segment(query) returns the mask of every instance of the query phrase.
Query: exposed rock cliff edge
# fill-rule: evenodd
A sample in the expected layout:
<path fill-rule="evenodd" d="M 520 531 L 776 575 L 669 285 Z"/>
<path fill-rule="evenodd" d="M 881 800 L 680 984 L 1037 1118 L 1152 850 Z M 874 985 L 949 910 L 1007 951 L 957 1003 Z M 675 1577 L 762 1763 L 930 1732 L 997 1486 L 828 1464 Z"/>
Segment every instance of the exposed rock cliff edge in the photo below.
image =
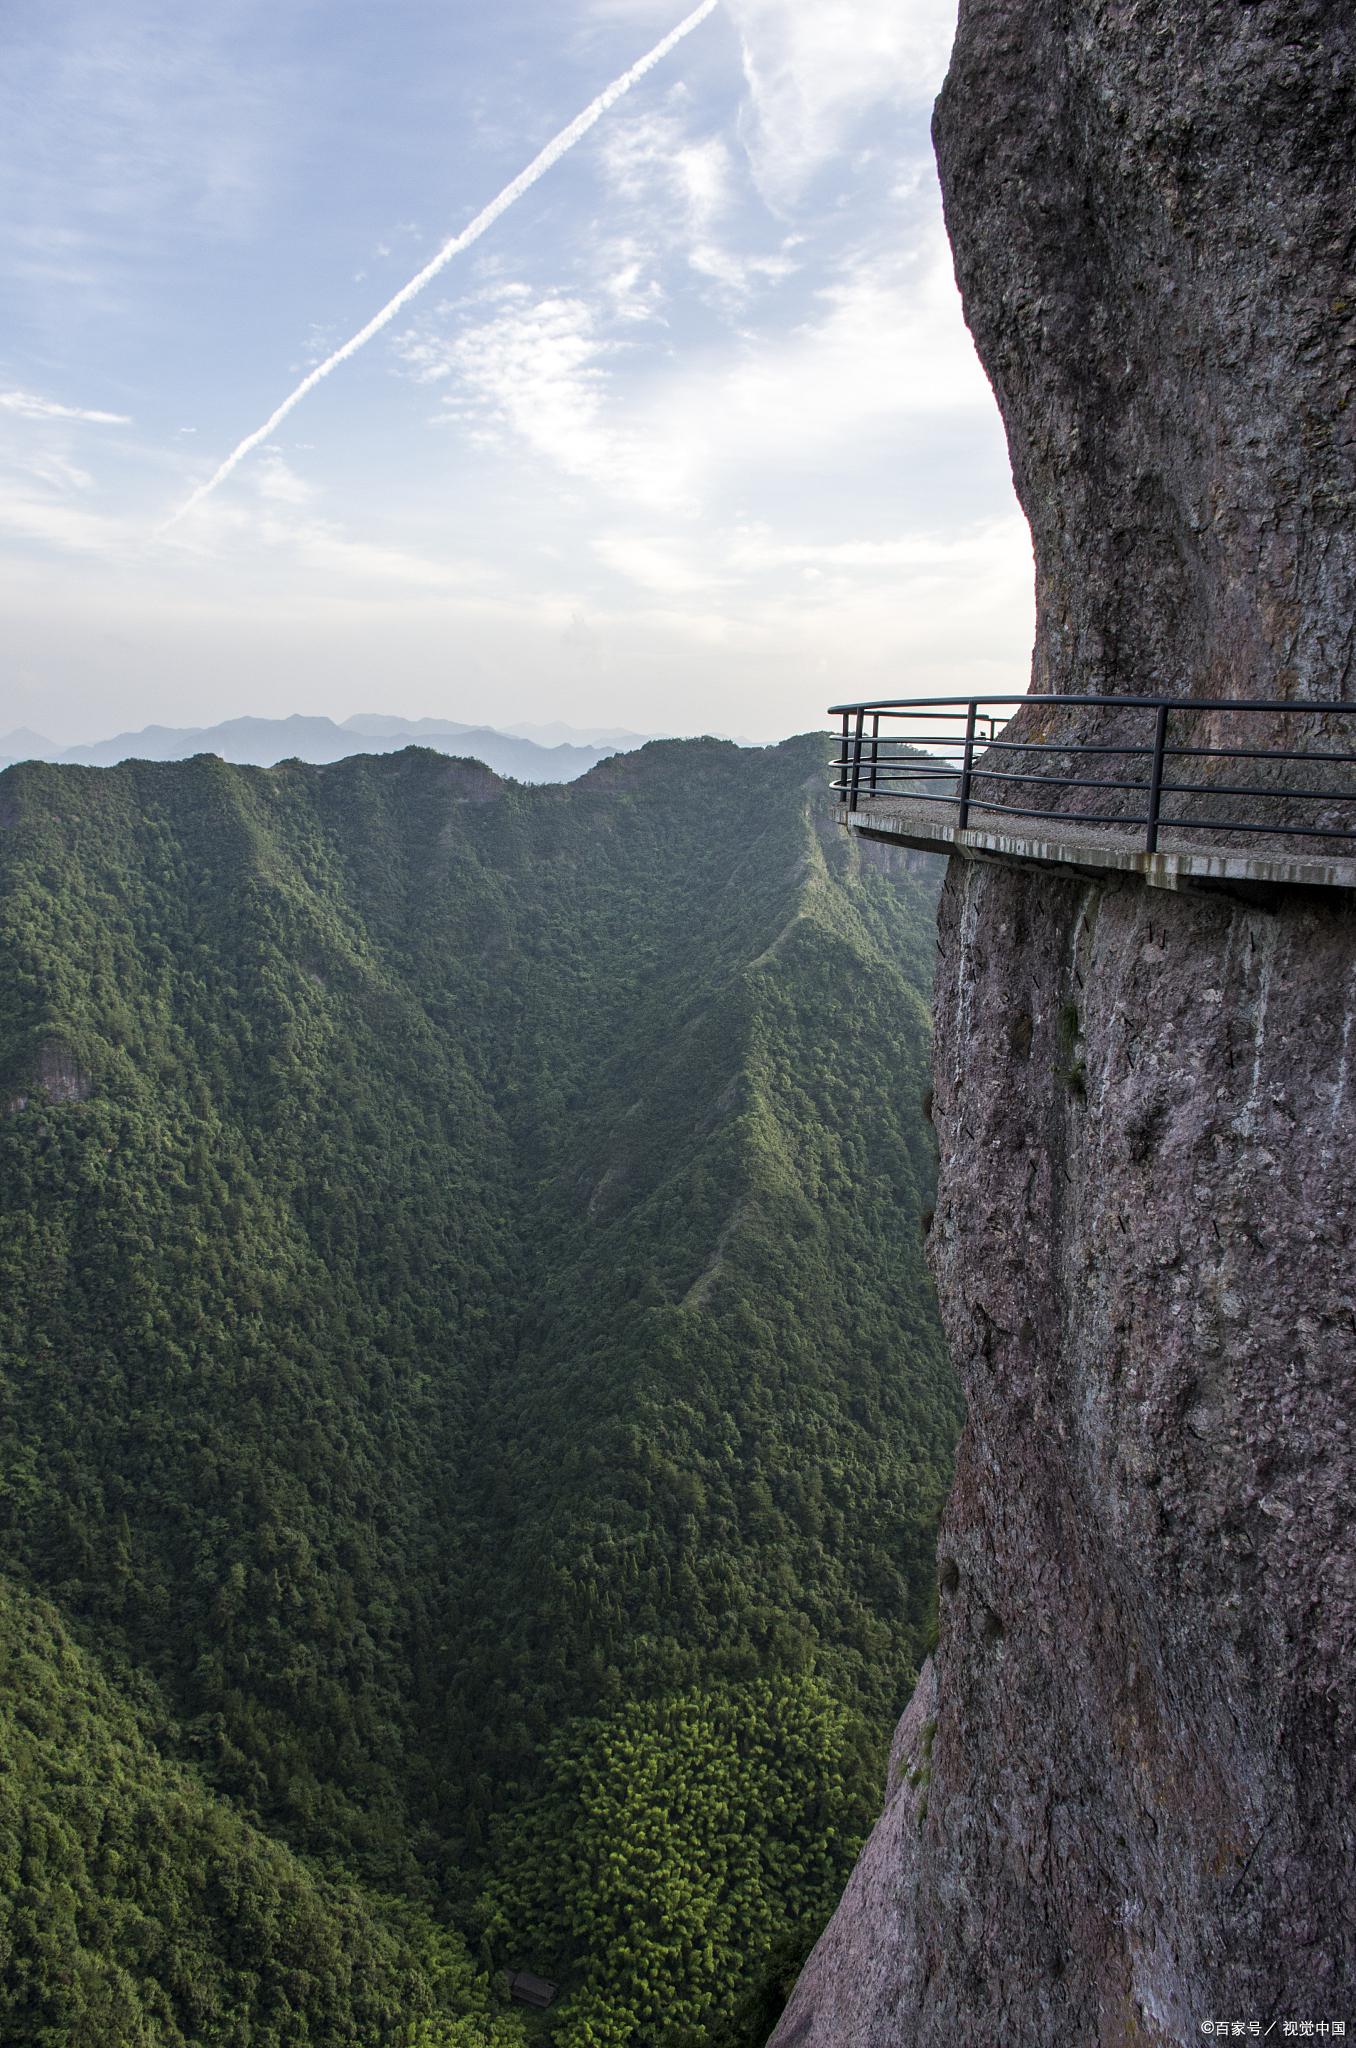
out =
<path fill-rule="evenodd" d="M 1353 1672 L 1356 1668 L 1352 1046 L 1356 991 L 1356 912 L 1344 890 L 1172 895 L 1131 881 L 954 862 L 942 902 L 935 1075 L 941 1178 L 932 1260 L 969 1414 L 939 1549 L 941 1610 L 926 1803 L 897 1789 L 774 2037 L 775 2048 L 946 2048 L 1187 2042 L 1209 2021 L 1356 2020 Z M 1350 161 L 1356 126 L 1356 16 L 1348 4 L 1144 0 L 966 0 L 935 133 L 965 310 L 1001 405 L 1037 556 L 1035 689 L 1351 700 L 1356 612 L 1356 325 Z"/>

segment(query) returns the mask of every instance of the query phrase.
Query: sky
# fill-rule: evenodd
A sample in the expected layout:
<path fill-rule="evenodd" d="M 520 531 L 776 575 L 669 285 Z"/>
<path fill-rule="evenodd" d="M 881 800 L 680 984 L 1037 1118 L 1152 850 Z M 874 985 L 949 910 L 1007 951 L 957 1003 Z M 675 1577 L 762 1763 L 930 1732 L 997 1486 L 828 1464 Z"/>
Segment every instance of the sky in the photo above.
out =
<path fill-rule="evenodd" d="M 362 326 L 607 86 L 685 17 L 684 0 L 503 0 L 492 10 L 465 0 L 213 0 L 50 0 L 11 12 L 0 35 L 0 606 L 0 731 L 28 726 L 65 745 L 154 722 L 197 726 L 244 714 L 380 712 L 502 725 L 539 719 L 770 739 L 823 724 L 827 704 L 855 697 L 1025 688 L 1032 632 L 1031 562 L 997 411 L 960 316 L 927 129 L 955 18 L 944 0 L 725 0 L 359 351 L 337 367 L 205 498 L 188 501 L 299 381 Z"/>

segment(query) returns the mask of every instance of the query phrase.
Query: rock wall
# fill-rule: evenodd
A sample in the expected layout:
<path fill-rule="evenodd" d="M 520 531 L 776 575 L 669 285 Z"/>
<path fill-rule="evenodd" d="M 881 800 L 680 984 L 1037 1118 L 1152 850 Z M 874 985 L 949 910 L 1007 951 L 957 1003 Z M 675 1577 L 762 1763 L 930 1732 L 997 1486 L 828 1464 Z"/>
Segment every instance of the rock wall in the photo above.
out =
<path fill-rule="evenodd" d="M 933 1262 L 970 1409 L 939 1553 L 941 1621 L 927 1793 L 898 1789 L 775 2038 L 779 2048 L 895 2048 L 901 2043 L 1185 2042 L 1206 2018 L 1356 2017 L 1352 1914 L 1356 1780 L 1351 1674 L 1356 1665 L 1354 1366 L 1352 1019 L 1356 1004 L 1356 916 L 1345 899 L 1312 897 L 1268 906 L 1042 877 L 976 863 L 954 876 L 943 904 L 935 1105 L 944 1158 Z"/>
<path fill-rule="evenodd" d="M 941 908 L 935 1095 L 942 1168 L 932 1259 L 969 1413 L 940 1545 L 941 1620 L 927 1765 L 916 1717 L 900 1730 L 915 1756 L 773 2039 L 777 2048 L 938 2048 L 1187 2042 L 1210 2020 L 1344 2020 L 1356 2035 L 1356 1783 L 1355 1296 L 1351 1191 L 1356 911 L 1345 892 L 1170 895 L 1132 880 L 953 862 Z M 937 112 L 938 153 L 965 308 L 1002 408 L 1038 563 L 1037 692 L 1173 691 L 1321 701 L 1356 697 L 1356 507 L 1352 159 L 1356 122 L 1356 8 L 1312 0 L 964 0 L 952 69 Z"/>
<path fill-rule="evenodd" d="M 1349 0 L 962 0 L 956 44 L 934 125 L 945 207 L 967 317 L 1005 419 L 1017 491 L 1032 528 L 1037 576 L 1036 690 L 1326 697 L 1356 692 L 1356 459 L 1356 271 L 1352 179 L 1356 110 L 1356 20 Z"/>

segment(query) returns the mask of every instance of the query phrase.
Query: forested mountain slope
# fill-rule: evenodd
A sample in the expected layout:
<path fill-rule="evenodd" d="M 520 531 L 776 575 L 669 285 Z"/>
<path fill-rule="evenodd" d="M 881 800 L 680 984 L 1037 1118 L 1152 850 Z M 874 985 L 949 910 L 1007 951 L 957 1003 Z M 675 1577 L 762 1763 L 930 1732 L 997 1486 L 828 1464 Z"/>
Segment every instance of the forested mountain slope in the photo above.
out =
<path fill-rule="evenodd" d="M 519 2037 L 469 1963 L 534 1966 L 560 1979 L 557 2044 L 755 2043 L 781 1976 L 823 1921 L 876 1801 L 882 1748 L 929 1629 L 932 1533 L 959 1415 L 920 1254 L 933 1167 L 923 1104 L 935 886 L 926 874 L 864 870 L 826 816 L 820 738 L 755 752 L 711 741 L 656 743 L 564 787 L 526 789 L 425 751 L 259 771 L 200 760 L 88 770 L 30 764 L 0 775 L 0 1535 L 23 1657 L 8 1668 L 7 1784 L 40 1816 L 45 1848 L 1 1866 L 0 2033 L 6 2041 L 478 2043 Z M 125 1838 L 156 1837 L 159 1878 L 145 1891 L 146 1850 L 108 1846 L 100 1809 L 114 1756 Z"/>

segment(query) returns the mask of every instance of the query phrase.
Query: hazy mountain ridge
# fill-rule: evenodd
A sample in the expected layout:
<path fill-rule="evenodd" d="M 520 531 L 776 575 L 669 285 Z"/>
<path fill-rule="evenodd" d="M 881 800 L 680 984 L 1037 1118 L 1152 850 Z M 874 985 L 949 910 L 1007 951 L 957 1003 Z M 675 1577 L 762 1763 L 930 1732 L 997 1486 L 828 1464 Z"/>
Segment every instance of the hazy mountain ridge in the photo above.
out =
<path fill-rule="evenodd" d="M 439 2011 L 463 2016 L 420 2042 L 483 2044 L 497 2038 L 456 1928 L 491 1961 L 545 1966 L 567 1989 L 551 2027 L 560 2046 L 757 2042 L 785 1974 L 824 1918 L 867 1817 L 890 1720 L 927 1643 L 935 1518 L 957 1418 L 914 1220 L 930 1205 L 931 1150 L 923 1120 L 933 885 L 865 869 L 827 820 L 822 737 L 753 752 L 715 742 L 657 743 L 564 787 L 524 790 L 422 750 L 319 767 L 132 763 L 106 772 L 28 764 L 0 777 L 0 1563 L 49 1599 L 111 1684 L 141 1703 L 130 1795 L 154 1815 L 179 1796 L 153 1757 L 195 1773 L 235 1876 L 223 1887 L 166 1822 L 182 1956 L 207 1955 L 246 1897 L 267 1896 L 279 1977 L 247 2033 L 229 1978 L 150 1945 L 122 1984 L 119 2028 L 86 2026 L 99 2048 L 155 2021 L 157 2042 L 406 2044 Z M 89 1733 L 91 1790 L 43 1872 L 30 1863 L 1 1892 L 32 1965 L 0 1978 L 0 2033 L 17 2043 L 80 2040 L 79 2013 L 108 2012 L 124 1884 L 91 1834 L 102 1740 Z M 315 1944 L 365 1942 L 386 2022 L 335 1982 L 281 1981 L 310 1920 Z M 55 1874 L 82 1903 L 63 1938 L 89 1998 L 78 2011 L 43 1912 Z M 277 1843 L 344 1883 L 342 1900 L 273 1859 Z M 71 1760 L 38 1768 L 18 1760 L 44 1812 Z M 452 1922 L 437 1964 L 426 1912 Z M 52 1714 L 70 1681 L 53 1650 Z"/>
<path fill-rule="evenodd" d="M 416 742 L 428 734 L 457 734 L 465 732 L 491 730 L 550 748 L 560 745 L 601 748 L 611 751 L 628 751 L 658 737 L 673 737 L 669 734 L 642 734 L 626 728 L 603 727 L 578 727 L 559 721 L 544 723 L 518 723 L 494 727 L 430 717 L 411 720 L 383 714 L 357 714 L 342 721 L 343 730 L 362 735 L 390 736 L 403 735 Z"/>
<path fill-rule="evenodd" d="M 198 729 L 153 725 L 101 741 L 61 748 L 27 728 L 0 737 L 0 768 L 28 758 L 73 765 L 113 766 L 127 760 L 179 761 L 205 752 L 237 765 L 272 766 L 288 758 L 326 765 L 359 753 L 394 753 L 414 743 L 445 753 L 479 759 L 498 773 L 528 783 L 571 781 L 613 753 L 646 743 L 645 736 L 621 733 L 582 740 L 561 726 L 559 739 L 543 740 L 530 733 L 428 718 L 415 720 L 361 713 L 339 724 L 326 716 L 295 714 L 282 718 L 241 717 Z"/>

